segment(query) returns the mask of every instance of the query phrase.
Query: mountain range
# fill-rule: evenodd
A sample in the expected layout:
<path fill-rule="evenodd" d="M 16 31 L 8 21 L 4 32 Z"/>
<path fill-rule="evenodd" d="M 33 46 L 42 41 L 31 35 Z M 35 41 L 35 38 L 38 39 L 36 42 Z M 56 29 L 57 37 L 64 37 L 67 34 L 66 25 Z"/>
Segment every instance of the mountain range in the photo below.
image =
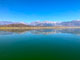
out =
<path fill-rule="evenodd" d="M 35 22 L 33 22 L 29 25 L 36 26 L 80 26 L 80 20 L 75 20 L 71 21 L 65 22 L 60 22 L 48 21 L 41 22 L 37 21 Z"/>
<path fill-rule="evenodd" d="M 0 26 L 4 26 L 13 27 L 21 27 L 34 26 L 80 26 L 80 20 L 72 20 L 74 21 L 61 22 L 50 21 L 46 21 L 40 22 L 41 21 L 36 21 L 29 23 L 17 22 L 4 21 L 0 21 Z"/>

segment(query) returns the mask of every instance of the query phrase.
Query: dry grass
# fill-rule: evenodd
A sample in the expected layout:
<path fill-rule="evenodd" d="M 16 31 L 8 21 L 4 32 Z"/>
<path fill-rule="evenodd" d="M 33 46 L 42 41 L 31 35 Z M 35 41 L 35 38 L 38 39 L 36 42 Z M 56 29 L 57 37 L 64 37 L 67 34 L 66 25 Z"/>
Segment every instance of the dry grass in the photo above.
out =
<path fill-rule="evenodd" d="M 0 27 L 0 29 L 60 29 L 73 28 L 80 28 L 80 27 Z"/>

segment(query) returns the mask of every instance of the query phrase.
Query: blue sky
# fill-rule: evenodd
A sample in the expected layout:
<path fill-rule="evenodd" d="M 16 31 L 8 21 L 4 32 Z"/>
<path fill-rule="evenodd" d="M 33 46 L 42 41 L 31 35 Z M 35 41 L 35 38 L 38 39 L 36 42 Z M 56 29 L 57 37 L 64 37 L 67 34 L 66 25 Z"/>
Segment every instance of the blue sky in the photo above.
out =
<path fill-rule="evenodd" d="M 76 20 L 80 20 L 80 0 L 0 0 L 0 21 L 15 21 L 26 22 L 39 21 L 37 20 L 43 21 L 47 21 L 45 20 L 52 21 L 67 21 Z"/>

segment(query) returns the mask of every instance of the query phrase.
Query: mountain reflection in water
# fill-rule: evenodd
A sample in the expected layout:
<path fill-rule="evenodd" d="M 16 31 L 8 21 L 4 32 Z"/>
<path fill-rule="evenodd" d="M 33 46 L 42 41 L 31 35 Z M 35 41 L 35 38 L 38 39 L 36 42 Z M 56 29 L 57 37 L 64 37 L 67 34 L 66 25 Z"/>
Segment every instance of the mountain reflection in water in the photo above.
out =
<path fill-rule="evenodd" d="M 51 34 L 64 33 L 71 34 L 75 34 L 79 35 L 80 33 L 80 29 L 46 29 L 34 30 L 30 30 L 18 29 L 11 29 L 13 30 L 10 29 L 8 30 L 0 30 L 0 35 L 5 35 L 18 34 L 22 34 L 26 33 L 26 35 L 28 31 L 29 32 L 32 34 L 47 34 L 45 35 Z"/>

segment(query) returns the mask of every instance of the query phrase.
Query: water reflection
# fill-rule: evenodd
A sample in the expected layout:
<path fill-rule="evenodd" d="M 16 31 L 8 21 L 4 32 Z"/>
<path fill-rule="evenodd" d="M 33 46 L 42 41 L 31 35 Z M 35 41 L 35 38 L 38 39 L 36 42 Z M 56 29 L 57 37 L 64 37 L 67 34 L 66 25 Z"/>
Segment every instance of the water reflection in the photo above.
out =
<path fill-rule="evenodd" d="M 17 29 L 14 29 L 10 30 L 0 30 L 0 35 L 5 35 L 18 34 L 22 34 L 26 33 L 26 35 L 28 31 L 29 32 L 32 34 L 53 34 L 62 33 L 75 34 L 80 35 L 80 29 L 46 29 L 34 30 L 28 30 L 20 29 L 22 30 Z"/>
<path fill-rule="evenodd" d="M 27 30 L 21 29 L 22 30 L 16 29 L 9 29 L 5 30 L 0 30 L 0 35 L 7 35 L 18 34 L 23 34 L 30 31 L 31 30 Z"/>
<path fill-rule="evenodd" d="M 54 29 L 44 29 L 42 30 L 35 30 L 29 31 L 33 34 L 47 34 L 45 35 L 49 34 L 53 34 L 60 33 L 58 30 Z"/>

